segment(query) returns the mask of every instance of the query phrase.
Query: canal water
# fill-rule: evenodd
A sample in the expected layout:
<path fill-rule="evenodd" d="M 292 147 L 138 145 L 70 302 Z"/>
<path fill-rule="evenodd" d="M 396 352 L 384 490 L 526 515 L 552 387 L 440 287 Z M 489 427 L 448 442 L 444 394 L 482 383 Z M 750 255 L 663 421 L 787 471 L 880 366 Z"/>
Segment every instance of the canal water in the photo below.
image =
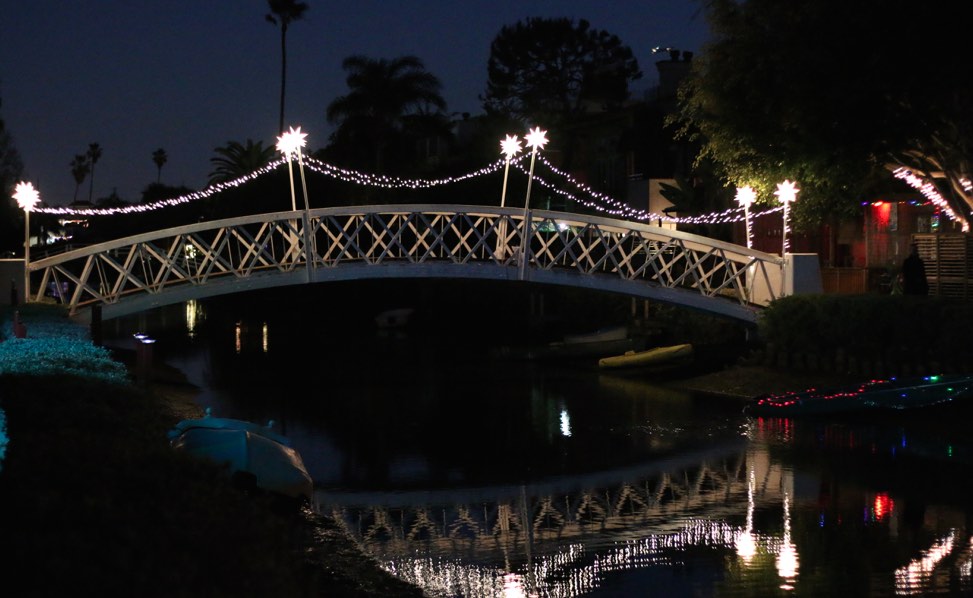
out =
<path fill-rule="evenodd" d="M 973 594 L 973 501 L 970 497 L 973 443 L 966 420 L 945 413 L 870 421 L 815 422 L 748 418 L 738 401 L 674 390 L 646 373 L 609 374 L 598 369 L 595 359 L 525 360 L 510 358 L 504 344 L 549 339 L 508 333 L 527 330 L 514 307 L 463 294 L 368 293 L 339 286 L 327 295 L 258 294 L 188 303 L 106 323 L 106 334 L 119 344 L 138 331 L 156 338 L 153 356 L 179 368 L 202 389 L 199 401 L 216 415 L 273 423 L 300 451 L 316 484 L 315 509 L 338 520 L 380 565 L 437 597 L 550 596 L 957 596 Z M 374 317 L 391 308 L 411 316 L 403 328 L 380 328 Z"/>

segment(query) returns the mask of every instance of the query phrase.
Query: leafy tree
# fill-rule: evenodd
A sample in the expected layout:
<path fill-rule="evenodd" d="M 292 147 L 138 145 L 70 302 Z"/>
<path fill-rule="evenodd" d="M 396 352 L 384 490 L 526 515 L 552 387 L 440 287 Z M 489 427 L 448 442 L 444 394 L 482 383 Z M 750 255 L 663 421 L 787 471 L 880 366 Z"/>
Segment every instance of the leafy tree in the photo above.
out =
<path fill-rule="evenodd" d="M 530 18 L 510 26 L 504 26 L 492 42 L 488 66 L 487 92 L 481 98 L 487 114 L 500 113 L 524 123 L 543 123 L 547 126 L 557 126 L 593 108 L 601 109 L 619 106 L 629 95 L 628 82 L 639 79 L 642 74 L 630 48 L 624 45 L 617 36 L 592 28 L 586 19 L 576 22 L 566 18 Z"/>
<path fill-rule="evenodd" d="M 956 58 L 968 55 L 961 19 L 949 19 L 941 2 L 919 5 L 901 0 L 877 0 L 788 3 L 771 0 L 711 0 L 706 5 L 712 36 L 680 92 L 678 123 L 682 136 L 700 142 L 700 159 L 712 159 L 721 177 L 730 184 L 755 186 L 764 201 L 773 199 L 774 184 L 786 179 L 798 182 L 801 192 L 793 213 L 798 224 L 815 224 L 824 220 L 858 213 L 858 205 L 864 194 L 875 191 L 876 174 L 884 172 L 885 187 L 900 188 L 884 169 L 907 164 L 941 187 L 957 214 L 973 208 L 973 195 L 961 185 L 969 175 L 973 83 L 969 69 L 957 68 Z M 903 45 L 903 40 L 916 39 L 916 31 L 931 32 L 913 46 Z"/>
<path fill-rule="evenodd" d="M 251 139 L 247 139 L 245 145 L 235 141 L 228 141 L 226 145 L 213 149 L 217 156 L 210 159 L 214 169 L 209 173 L 209 185 L 230 181 L 246 175 L 266 166 L 272 162 L 276 151 L 274 146 L 264 147 L 262 141 L 255 142 Z"/>
<path fill-rule="evenodd" d="M 284 133 L 284 114 L 286 79 L 286 37 L 289 24 L 302 18 L 309 7 L 307 3 L 294 0 L 267 0 L 271 12 L 265 15 L 265 19 L 272 24 L 280 26 L 281 36 L 282 71 L 280 97 L 280 113 L 279 132 Z"/>
<path fill-rule="evenodd" d="M 0 250 L 5 251 L 13 250 L 22 246 L 22 237 L 16 234 L 19 226 L 18 217 L 23 218 L 15 201 L 11 199 L 16 185 L 23 173 L 24 168 L 22 160 L 14 145 L 12 136 L 6 128 L 4 121 L 0 116 L 0 192 L 5 200 L 0 203 Z"/>
<path fill-rule="evenodd" d="M 152 157 L 153 161 L 157 167 L 157 183 L 161 182 L 161 170 L 163 166 L 167 161 L 167 153 L 163 148 L 159 148 L 153 152 Z"/>
<path fill-rule="evenodd" d="M 89 202 L 92 202 L 94 174 L 95 165 L 102 155 L 102 149 L 98 143 L 90 143 L 87 153 L 87 157 L 90 168 L 89 191 Z"/>
<path fill-rule="evenodd" d="M 77 197 L 80 186 L 84 181 L 90 171 L 90 165 L 88 158 L 85 154 L 77 154 L 70 164 L 72 176 L 76 182 L 76 186 L 73 201 L 77 203 Z"/>
<path fill-rule="evenodd" d="M 326 109 L 327 122 L 338 125 L 330 140 L 333 150 L 348 156 L 348 160 L 363 165 L 368 164 L 378 172 L 386 172 L 390 156 L 400 161 L 410 149 L 410 143 L 424 136 L 444 135 L 449 131 L 445 115 L 446 103 L 440 94 L 441 84 L 438 78 L 426 70 L 422 61 L 413 55 L 390 59 L 373 59 L 357 55 L 348 57 L 342 63 L 349 92 L 334 99 Z"/>

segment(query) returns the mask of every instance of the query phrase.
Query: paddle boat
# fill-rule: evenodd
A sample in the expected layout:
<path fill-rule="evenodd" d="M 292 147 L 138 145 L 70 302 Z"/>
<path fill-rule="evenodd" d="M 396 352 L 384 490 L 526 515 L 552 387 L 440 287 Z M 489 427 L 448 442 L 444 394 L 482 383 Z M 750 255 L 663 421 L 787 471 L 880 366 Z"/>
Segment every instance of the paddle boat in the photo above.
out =
<path fill-rule="evenodd" d="M 761 417 L 782 417 L 866 413 L 893 413 L 973 401 L 973 375 L 931 375 L 918 377 L 874 379 L 853 386 L 825 389 L 810 388 L 805 390 L 763 395 L 756 398 L 744 407 L 744 414 Z"/>

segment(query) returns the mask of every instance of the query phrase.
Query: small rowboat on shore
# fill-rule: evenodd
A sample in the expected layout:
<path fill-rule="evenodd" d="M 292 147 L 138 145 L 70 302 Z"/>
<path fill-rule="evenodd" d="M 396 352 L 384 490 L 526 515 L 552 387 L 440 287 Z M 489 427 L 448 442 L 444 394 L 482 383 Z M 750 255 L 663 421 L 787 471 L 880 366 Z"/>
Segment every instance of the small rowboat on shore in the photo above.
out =
<path fill-rule="evenodd" d="M 600 368 L 615 368 L 648 367 L 683 362 L 693 357 L 693 346 L 689 344 L 679 344 L 670 346 L 657 347 L 642 351 L 628 351 L 624 354 L 601 358 L 598 363 Z"/>

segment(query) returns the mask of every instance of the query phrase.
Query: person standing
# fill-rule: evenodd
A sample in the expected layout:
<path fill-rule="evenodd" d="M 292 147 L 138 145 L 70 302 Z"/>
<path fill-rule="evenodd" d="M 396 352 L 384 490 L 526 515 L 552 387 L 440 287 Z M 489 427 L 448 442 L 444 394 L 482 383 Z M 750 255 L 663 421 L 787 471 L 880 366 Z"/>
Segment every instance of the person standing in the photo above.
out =
<path fill-rule="evenodd" d="M 903 288 L 903 293 L 907 295 L 928 295 L 928 282 L 926 278 L 925 265 L 918 252 L 918 247 L 916 243 L 912 243 L 909 254 L 903 262 L 902 266 Z"/>

